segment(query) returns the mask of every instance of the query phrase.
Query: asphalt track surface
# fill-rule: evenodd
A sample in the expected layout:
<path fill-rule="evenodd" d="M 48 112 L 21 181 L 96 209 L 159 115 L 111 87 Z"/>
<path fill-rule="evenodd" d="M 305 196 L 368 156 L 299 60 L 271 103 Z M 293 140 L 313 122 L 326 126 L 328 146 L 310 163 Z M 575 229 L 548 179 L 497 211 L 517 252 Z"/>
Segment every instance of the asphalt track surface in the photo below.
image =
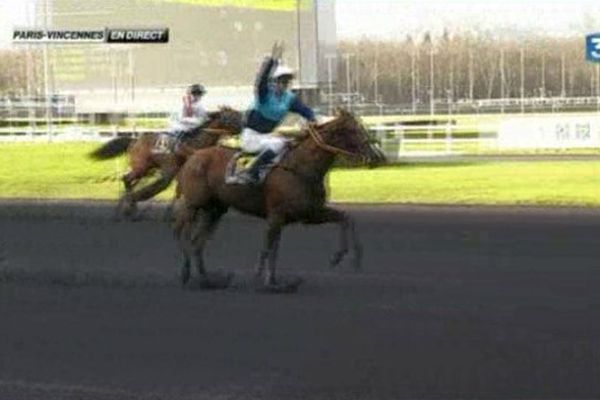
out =
<path fill-rule="evenodd" d="M 256 294 L 250 274 L 262 238 L 263 221 L 234 214 L 226 217 L 209 247 L 208 264 L 237 273 L 234 287 L 223 291 L 182 291 L 177 282 L 178 254 L 167 225 L 155 219 L 160 210 L 150 209 L 145 220 L 133 224 L 110 220 L 111 204 L 27 204 L 6 201 L 0 205 L 0 399 L 329 399 L 472 398 L 600 398 L 600 210 L 564 209 L 439 207 L 390 207 L 342 206 L 356 218 L 365 248 L 364 272 L 356 273 L 346 263 L 332 272 L 326 260 L 334 249 L 338 230 L 331 226 L 312 227 L 298 226 L 285 230 L 280 255 L 281 273 L 300 275 L 306 281 L 295 295 Z"/>

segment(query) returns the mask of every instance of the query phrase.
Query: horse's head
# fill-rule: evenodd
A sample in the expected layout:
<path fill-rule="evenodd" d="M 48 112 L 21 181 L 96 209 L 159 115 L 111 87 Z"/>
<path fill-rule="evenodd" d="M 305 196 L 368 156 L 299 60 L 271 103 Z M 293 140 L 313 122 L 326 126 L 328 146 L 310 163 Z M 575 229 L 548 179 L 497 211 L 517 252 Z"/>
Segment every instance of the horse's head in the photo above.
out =
<path fill-rule="evenodd" d="M 376 146 L 374 141 L 362 122 L 350 112 L 341 108 L 337 108 L 334 119 L 324 124 L 320 125 L 317 129 L 322 136 L 324 142 L 329 146 L 332 152 L 336 152 L 349 158 L 360 160 L 372 166 L 380 165 L 386 162 L 385 156 Z M 318 137 L 314 140 L 318 141 Z"/>
<path fill-rule="evenodd" d="M 231 134 L 240 134 L 242 127 L 242 113 L 228 106 L 221 106 L 218 111 L 209 112 L 207 121 L 202 128 L 208 132 L 221 133 L 229 132 Z"/>
<path fill-rule="evenodd" d="M 195 129 L 193 136 L 195 140 L 193 146 L 195 148 L 201 148 L 215 145 L 222 136 L 232 135 L 236 135 L 240 134 L 242 127 L 242 113 L 231 108 L 230 107 L 222 106 L 218 111 L 209 112 L 206 120 L 203 124 Z"/>

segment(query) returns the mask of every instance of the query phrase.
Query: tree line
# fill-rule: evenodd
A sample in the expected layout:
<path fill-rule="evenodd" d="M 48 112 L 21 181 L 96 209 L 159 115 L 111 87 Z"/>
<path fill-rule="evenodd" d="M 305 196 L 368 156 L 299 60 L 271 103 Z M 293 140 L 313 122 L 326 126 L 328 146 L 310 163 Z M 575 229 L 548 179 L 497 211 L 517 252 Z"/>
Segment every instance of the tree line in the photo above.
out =
<path fill-rule="evenodd" d="M 583 38 L 555 38 L 531 37 L 521 40 L 468 35 L 449 35 L 445 33 L 442 37 L 433 39 L 428 35 L 417 37 L 408 36 L 403 40 L 378 40 L 368 39 L 339 41 L 337 55 L 337 80 L 333 89 L 337 93 L 353 93 L 367 103 L 400 104 L 426 104 L 430 101 L 432 85 L 436 101 L 451 101 L 499 98 L 540 97 L 563 96 L 567 97 L 600 96 L 600 67 L 585 61 L 585 43 Z M 43 67 L 41 50 L 35 48 L 28 52 L 22 49 L 0 51 L 0 94 L 39 94 L 43 87 Z"/>
<path fill-rule="evenodd" d="M 13 96 L 20 96 L 29 93 L 33 95 L 39 94 L 43 85 L 43 67 L 41 50 L 33 49 L 28 52 L 22 49 L 14 49 L 0 51 L 0 95 Z"/>
<path fill-rule="evenodd" d="M 336 92 L 359 94 L 365 102 L 378 102 L 386 104 L 429 103 L 432 85 L 436 101 L 478 100 L 476 99 L 562 96 L 567 97 L 600 96 L 599 68 L 585 60 L 585 38 L 529 38 L 522 40 L 479 37 L 444 34 L 441 38 L 433 41 L 428 34 L 418 39 L 408 36 L 402 41 L 361 39 L 341 41 L 338 46 Z"/>

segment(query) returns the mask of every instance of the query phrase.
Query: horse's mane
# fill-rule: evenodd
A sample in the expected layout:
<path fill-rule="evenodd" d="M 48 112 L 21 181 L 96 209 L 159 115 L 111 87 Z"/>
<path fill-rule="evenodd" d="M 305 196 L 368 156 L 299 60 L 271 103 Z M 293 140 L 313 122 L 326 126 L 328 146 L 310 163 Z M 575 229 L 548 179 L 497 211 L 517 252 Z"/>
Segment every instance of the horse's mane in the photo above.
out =
<path fill-rule="evenodd" d="M 201 125 L 194 129 L 193 137 L 197 136 L 200 133 L 205 129 L 212 123 L 220 118 L 224 115 L 233 115 L 237 117 L 239 116 L 241 122 L 241 112 L 238 111 L 229 106 L 225 105 L 221 105 L 218 110 L 209 112 L 207 113 L 207 117 L 205 121 Z"/>
<path fill-rule="evenodd" d="M 219 110 L 208 112 L 208 115 L 207 122 L 210 122 L 224 114 L 236 114 L 239 112 L 237 111 L 231 107 L 226 105 L 222 105 L 217 109 Z"/>

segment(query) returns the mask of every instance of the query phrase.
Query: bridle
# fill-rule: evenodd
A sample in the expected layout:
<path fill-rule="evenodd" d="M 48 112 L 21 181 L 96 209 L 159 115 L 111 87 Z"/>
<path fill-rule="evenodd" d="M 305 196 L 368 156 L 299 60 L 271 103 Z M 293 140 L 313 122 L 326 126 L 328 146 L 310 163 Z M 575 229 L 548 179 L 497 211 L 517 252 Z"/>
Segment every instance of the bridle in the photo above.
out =
<path fill-rule="evenodd" d="M 224 134 L 235 134 L 235 131 L 232 129 L 212 128 L 205 128 L 201 130 L 203 134 L 204 133 Z"/>
<path fill-rule="evenodd" d="M 344 155 L 351 158 L 360 158 L 365 156 L 358 153 L 351 152 L 328 144 L 324 141 L 322 137 L 314 127 L 313 125 L 308 125 L 308 132 L 319 148 L 331 153 L 336 154 Z"/>
<path fill-rule="evenodd" d="M 307 128 L 311 138 L 313 139 L 315 143 L 319 148 L 335 155 L 343 155 L 352 158 L 360 158 L 364 159 L 367 157 L 359 153 L 352 152 L 327 144 L 323 139 L 320 133 L 316 129 L 313 125 L 309 124 Z M 314 178 L 301 173 L 294 168 L 290 168 L 283 163 L 279 163 L 274 166 L 283 169 L 293 173 L 306 180 L 312 181 L 321 179 L 319 176 Z"/>

